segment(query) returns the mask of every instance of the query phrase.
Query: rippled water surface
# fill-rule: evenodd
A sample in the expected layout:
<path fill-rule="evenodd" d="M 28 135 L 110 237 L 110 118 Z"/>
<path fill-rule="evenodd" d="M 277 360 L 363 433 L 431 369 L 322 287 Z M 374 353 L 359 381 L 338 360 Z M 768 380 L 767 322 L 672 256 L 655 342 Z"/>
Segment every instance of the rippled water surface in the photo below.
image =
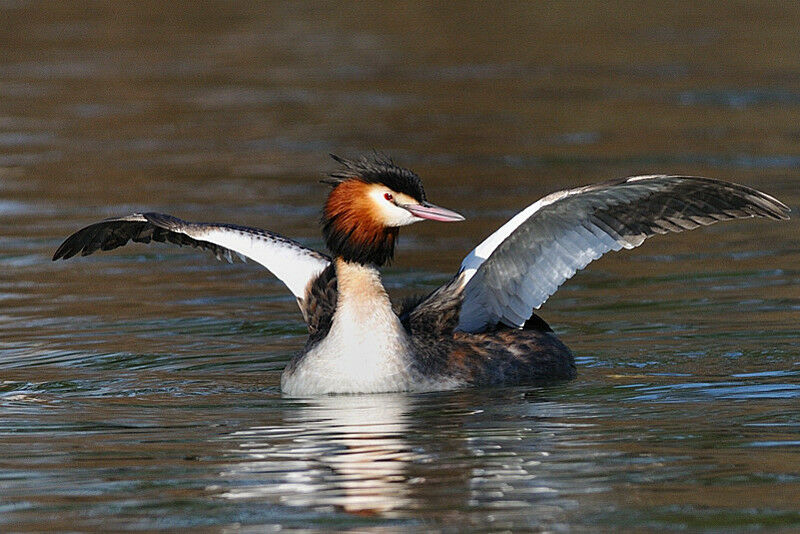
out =
<path fill-rule="evenodd" d="M 0 531 L 238 530 L 475 531 L 495 530 L 618 531 L 800 529 L 800 167 L 800 56 L 796 54 L 798 10 L 790 4 L 648 5 L 474 3 L 453 5 L 386 2 L 363 4 L 185 2 L 41 3 L 12 0 L 0 5 L 0 298 Z M 275 278 L 251 263 L 221 264 L 199 251 L 140 245 L 54 264 L 49 258 L 65 235 L 100 218 L 146 209 L 193 219 L 227 221 L 269 228 L 321 249 L 316 218 L 326 191 L 317 179 L 332 168 L 327 152 L 351 156 L 376 148 L 422 174 L 430 200 L 464 213 L 469 219 L 457 225 L 420 224 L 403 231 L 395 263 L 384 272 L 394 298 L 430 290 L 448 278 L 471 247 L 523 207 L 552 190 L 638 173 L 688 173 L 723 178 L 761 188 L 793 207 L 794 221 L 741 221 L 651 240 L 641 248 L 604 257 L 562 287 L 541 311 L 579 358 L 579 378 L 552 386 L 292 400 L 280 397 L 279 372 L 304 342 L 304 326 L 293 299 Z"/>

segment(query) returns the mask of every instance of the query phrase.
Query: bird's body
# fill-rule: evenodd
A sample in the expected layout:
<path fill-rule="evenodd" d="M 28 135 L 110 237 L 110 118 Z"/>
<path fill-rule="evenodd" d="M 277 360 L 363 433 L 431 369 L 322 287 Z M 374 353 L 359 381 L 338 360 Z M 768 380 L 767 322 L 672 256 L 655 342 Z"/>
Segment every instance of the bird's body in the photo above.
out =
<path fill-rule="evenodd" d="M 343 166 L 326 180 L 333 188 L 323 210 L 322 227 L 331 258 L 271 232 L 237 225 L 186 222 L 165 214 L 135 214 L 90 225 L 69 237 L 56 252 L 54 259 L 115 248 L 129 242 L 165 241 L 209 249 L 219 257 L 236 253 L 261 263 L 282 280 L 296 297 L 310 333 L 305 347 L 288 365 L 282 376 L 281 389 L 288 395 L 440 390 L 468 386 L 506 385 L 575 377 L 573 354 L 534 311 L 569 277 L 605 252 L 638 246 L 650 235 L 686 230 L 724 220 L 747 217 L 788 218 L 788 208 L 774 198 L 748 187 L 705 178 L 666 176 L 642 176 L 554 193 L 529 206 L 477 246 L 465 259 L 454 277 L 431 294 L 394 308 L 381 282 L 379 267 L 392 258 L 399 227 L 423 220 L 456 221 L 464 219 L 456 213 L 428 203 L 419 177 L 387 160 L 336 160 Z"/>
<path fill-rule="evenodd" d="M 304 352 L 292 360 L 282 375 L 282 390 L 288 394 L 327 393 L 341 391 L 371 392 L 412 390 L 417 391 L 449 389 L 471 385 L 488 385 L 528 383 L 540 379 L 566 379 L 576 376 L 572 354 L 543 321 L 533 321 L 525 330 L 499 325 L 487 332 L 473 333 L 457 330 L 460 304 L 459 276 L 440 290 L 442 297 L 438 306 L 426 307 L 419 302 L 408 302 L 396 312 L 382 284 L 376 267 L 336 259 L 313 283 L 303 304 L 307 316 L 317 313 L 313 324 L 322 325 L 312 330 Z"/>

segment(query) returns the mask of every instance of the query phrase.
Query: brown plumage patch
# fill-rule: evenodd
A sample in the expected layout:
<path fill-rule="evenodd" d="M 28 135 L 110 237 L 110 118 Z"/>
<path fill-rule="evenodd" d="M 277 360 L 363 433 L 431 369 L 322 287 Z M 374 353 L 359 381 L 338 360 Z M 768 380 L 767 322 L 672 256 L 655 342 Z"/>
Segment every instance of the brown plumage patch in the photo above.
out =
<path fill-rule="evenodd" d="M 308 326 L 309 336 L 307 347 L 314 345 L 324 338 L 329 332 L 336 307 L 338 296 L 337 274 L 333 264 L 329 264 L 310 284 L 301 305 L 301 310 Z"/>
<path fill-rule="evenodd" d="M 449 352 L 447 356 L 450 369 L 456 370 L 460 373 L 470 373 L 469 365 L 471 358 L 470 356 L 464 348 L 456 346 Z"/>
<path fill-rule="evenodd" d="M 469 383 L 476 385 L 521 384 L 541 380 L 564 379 L 574 378 L 576 373 L 573 354 L 553 333 L 534 330 L 503 329 L 491 333 L 473 334 L 462 332 L 455 332 L 453 339 L 453 346 L 450 350 L 451 359 L 454 352 L 463 351 L 468 357 L 466 365 L 472 372 L 468 379 Z"/>
<path fill-rule="evenodd" d="M 323 211 L 322 222 L 322 230 L 328 247 L 333 255 L 341 257 L 347 261 L 368 264 L 383 265 L 393 257 L 395 241 L 398 233 L 397 227 L 386 227 L 381 223 L 372 201 L 369 196 L 369 192 L 373 185 L 357 180 L 348 180 L 337 185 L 329 195 Z"/>

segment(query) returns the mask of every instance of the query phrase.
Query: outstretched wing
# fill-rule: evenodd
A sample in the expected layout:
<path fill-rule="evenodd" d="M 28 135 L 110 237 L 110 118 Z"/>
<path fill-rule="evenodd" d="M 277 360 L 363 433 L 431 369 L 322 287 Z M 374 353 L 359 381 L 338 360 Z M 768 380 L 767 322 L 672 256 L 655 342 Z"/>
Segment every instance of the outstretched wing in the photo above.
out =
<path fill-rule="evenodd" d="M 478 332 L 499 323 L 521 328 L 535 309 L 539 308 L 560 285 L 589 263 L 611 250 L 636 247 L 652 235 L 687 230 L 725 220 L 750 217 L 788 219 L 789 208 L 774 198 L 749 187 L 707 178 L 657 175 L 641 176 L 554 193 L 543 198 L 519 213 L 474 249 L 462 262 L 460 274 L 463 285 L 463 296 L 458 329 L 470 332 Z"/>
<path fill-rule="evenodd" d="M 85 256 L 99 250 L 110 250 L 124 245 L 131 241 L 145 243 L 152 241 L 175 243 L 180 246 L 187 245 L 209 250 L 215 254 L 218 259 L 225 258 L 232 262 L 232 253 L 251 259 L 264 266 L 283 282 L 298 299 L 303 299 L 309 282 L 318 276 L 331 261 L 328 257 L 305 247 L 292 240 L 271 232 L 255 228 L 229 224 L 199 223 L 188 222 L 169 215 L 156 213 L 144 213 L 109 219 L 90 225 L 73 234 L 64 241 L 53 256 L 53 260 L 66 259 L 79 253 Z"/>

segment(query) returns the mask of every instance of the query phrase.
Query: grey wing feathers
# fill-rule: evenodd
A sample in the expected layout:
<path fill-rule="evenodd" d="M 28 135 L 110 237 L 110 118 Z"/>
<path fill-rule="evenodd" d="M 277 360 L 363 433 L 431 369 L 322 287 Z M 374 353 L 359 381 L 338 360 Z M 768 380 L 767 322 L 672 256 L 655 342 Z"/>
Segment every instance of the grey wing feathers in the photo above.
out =
<path fill-rule="evenodd" d="M 476 248 L 462 263 L 463 299 L 458 328 L 475 333 L 498 323 L 520 328 L 535 309 L 541 306 L 560 285 L 593 260 L 612 250 L 637 247 L 651 235 L 683 231 L 725 220 L 750 217 L 788 219 L 789 208 L 770 196 L 745 186 L 706 178 L 673 176 L 642 176 L 560 192 L 549 196 L 530 206 Z"/>
<path fill-rule="evenodd" d="M 99 250 L 111 250 L 131 242 L 148 243 L 152 241 L 173 243 L 182 246 L 186 245 L 211 251 L 218 259 L 225 258 L 231 261 L 234 254 L 252 259 L 268 269 L 286 284 L 298 300 L 303 298 L 309 281 L 313 280 L 330 262 L 328 257 L 305 247 L 294 241 L 274 233 L 256 228 L 227 224 L 187 222 L 173 216 L 156 213 L 144 213 L 109 219 L 90 225 L 69 236 L 54 253 L 53 260 L 66 259 L 79 253 L 85 256 Z"/>

